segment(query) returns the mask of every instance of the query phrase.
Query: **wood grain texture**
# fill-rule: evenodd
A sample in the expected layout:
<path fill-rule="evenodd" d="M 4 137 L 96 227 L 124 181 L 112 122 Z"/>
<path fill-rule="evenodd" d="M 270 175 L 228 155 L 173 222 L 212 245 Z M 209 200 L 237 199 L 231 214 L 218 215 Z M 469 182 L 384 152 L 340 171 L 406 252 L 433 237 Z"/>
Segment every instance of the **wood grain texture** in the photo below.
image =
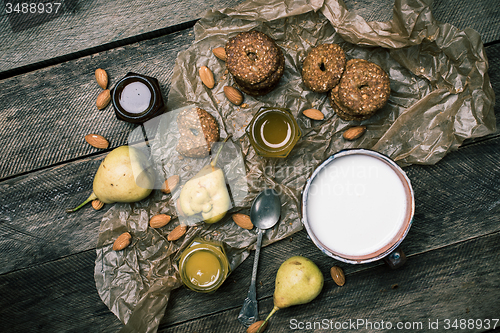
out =
<path fill-rule="evenodd" d="M 0 286 L 8 286 L 20 279 L 17 274 L 47 281 L 43 276 L 57 269 L 59 260 L 64 257 L 70 266 L 72 261 L 82 261 L 81 256 L 95 258 L 94 250 L 100 222 L 105 210 L 97 211 L 88 206 L 77 213 L 66 215 L 64 208 L 71 207 L 86 198 L 101 156 L 52 168 L 8 181 L 2 182 L 2 197 L 13 199 L 7 203 L 2 203 L 0 214 L 2 231 L 0 242 L 2 275 L 0 279 Z M 435 166 L 412 166 L 406 169 L 415 191 L 416 199 L 416 212 L 413 226 L 402 245 L 409 258 L 422 256 L 433 263 L 434 251 L 473 240 L 479 242 L 482 238 L 500 231 L 500 195 L 498 191 L 500 138 L 493 138 L 458 150 L 447 156 Z M 251 260 L 246 260 L 230 277 L 214 299 L 213 295 L 197 294 L 185 289 L 176 290 L 173 294 L 163 324 L 170 325 L 181 323 L 194 318 L 202 318 L 215 315 L 213 321 L 221 311 L 238 312 L 250 281 Z M 370 270 L 382 270 L 380 262 L 361 266 L 343 264 L 325 256 L 308 240 L 304 230 L 287 239 L 263 248 L 260 264 L 258 295 L 260 299 L 271 297 L 274 287 L 272 283 L 276 269 L 289 256 L 297 254 L 306 256 L 315 261 L 323 272 L 328 272 L 331 265 L 340 265 L 348 276 Z M 61 279 L 61 284 L 76 284 L 83 292 L 70 302 L 89 302 L 89 296 L 95 307 L 95 289 L 92 272 L 94 266 L 89 262 L 86 268 L 78 269 L 74 275 L 68 274 L 68 281 Z M 466 256 L 485 265 L 494 261 L 485 254 L 472 252 Z M 48 301 L 46 306 L 55 310 L 51 321 L 61 321 L 66 314 Z M 30 307 L 21 310 L 29 313 L 36 312 L 37 304 L 33 302 Z M 52 292 L 50 288 L 39 292 L 50 299 Z M 33 318 L 30 323 L 49 322 L 41 318 Z M 435 262 L 430 273 L 439 268 L 442 262 Z M 68 318 L 62 325 L 72 326 L 73 322 Z M 380 273 L 374 273 L 361 280 L 371 279 Z M 15 288 L 9 288 L 7 292 L 16 294 Z M 32 282 L 24 281 L 22 285 L 29 286 Z M 491 255 L 495 255 L 496 248 L 491 248 Z M 491 267 L 489 272 L 496 272 L 497 268 Z M 408 275 L 403 281 L 412 281 Z M 25 293 L 24 287 L 17 292 Z M 104 321 L 110 320 L 106 314 Z M 203 318 L 200 325 L 206 324 Z M 265 299 L 263 304 L 270 304 Z"/>
<path fill-rule="evenodd" d="M 117 0 L 113 1 L 101 0 L 82 1 L 74 0 L 66 0 L 61 7 L 59 15 L 42 14 L 53 17 L 35 21 L 13 17 L 24 15 L 15 13 L 5 14 L 3 3 L 0 19 L 0 36 L 4 37 L 0 45 L 0 72 L 79 52 L 105 44 L 119 41 L 198 19 L 207 9 L 233 7 L 243 0 L 222 0 L 206 2 L 201 2 L 194 0 L 172 1 L 165 1 Z"/>
<path fill-rule="evenodd" d="M 69 215 L 64 209 L 75 207 L 86 199 L 92 192 L 93 177 L 104 155 L 104 153 L 96 157 L 79 161 L 18 177 L 1 183 L 0 190 L 2 200 L 0 208 L 0 250 L 2 254 L 0 274 L 45 262 L 90 249 L 95 248 L 100 222 L 105 212 L 110 206 L 106 205 L 104 210 L 96 211 L 89 205 L 77 212 Z"/>
<path fill-rule="evenodd" d="M 80 52 L 109 43 L 118 42 L 153 32 L 200 18 L 207 9 L 233 7 L 244 1 L 241 0 L 221 0 L 206 2 L 199 2 L 194 0 L 174 1 L 152 1 L 145 3 L 139 0 L 123 0 L 115 1 L 95 0 L 89 1 L 65 0 L 58 13 L 33 15 L 33 18 L 27 19 L 30 15 L 13 13 L 6 14 L 3 7 L 0 17 L 0 36 L 4 37 L 0 47 L 0 72 L 44 62 L 50 59 Z M 456 25 L 460 30 L 470 26 L 481 34 L 485 43 L 500 39 L 499 11 L 496 0 L 460 1 L 437 0 L 433 5 L 433 14 L 438 20 Z M 380 1 L 364 0 L 358 1 L 350 0 L 345 2 L 350 10 L 355 11 L 369 21 L 386 21 L 392 19 L 392 7 L 394 2 L 389 0 Z"/>
<path fill-rule="evenodd" d="M 159 81 L 164 98 L 168 95 L 174 64 L 178 52 L 187 49 L 194 39 L 192 28 L 181 32 L 119 48 L 4 80 L 0 92 L 0 103 L 3 109 L 0 115 L 0 179 L 36 170 L 50 165 L 84 157 L 100 151 L 89 146 L 83 138 L 90 133 L 101 134 L 110 141 L 110 149 L 127 143 L 127 137 L 135 126 L 116 119 L 112 105 L 100 111 L 95 106 L 95 100 L 101 89 L 95 81 L 94 72 L 96 68 L 103 68 L 108 72 L 110 88 L 129 71 L 156 77 Z M 485 48 L 490 62 L 490 79 L 496 96 L 500 96 L 500 43 Z M 500 104 L 496 103 L 495 108 L 496 114 L 500 114 Z M 497 128 L 500 128 L 500 118 L 497 117 Z M 3 162 L 10 159 L 10 163 Z"/>
<path fill-rule="evenodd" d="M 74 256 L 67 257 L 42 265 L 35 267 L 31 270 L 22 270 L 6 275 L 0 276 L 0 289 L 3 295 L 0 299 L 0 311 L 2 318 L 0 328 L 1 332 L 77 332 L 117 332 L 121 326 L 121 322 L 108 309 L 98 296 L 93 279 L 94 262 L 96 256 L 95 251 L 87 251 Z"/>
<path fill-rule="evenodd" d="M 174 65 L 178 52 L 187 48 L 194 39 L 191 29 L 175 34 L 126 46 L 43 69 L 35 72 L 14 77 L 3 81 L 0 96 L 0 103 L 3 109 L 0 115 L 0 160 L 9 162 L 0 162 L 0 178 L 7 177 L 89 155 L 101 151 L 88 145 L 84 139 L 85 135 L 93 133 L 102 135 L 110 141 L 110 149 L 127 143 L 128 135 L 135 126 L 117 119 L 111 104 L 102 110 L 98 110 L 95 105 L 96 98 L 102 89 L 96 83 L 94 75 L 95 69 L 102 68 L 108 72 L 110 88 L 129 71 L 155 77 L 159 80 L 164 99 L 167 97 Z"/>
<path fill-rule="evenodd" d="M 382 332 L 390 330 L 365 326 L 368 320 L 372 323 L 391 322 L 394 330 L 398 322 L 409 322 L 411 327 L 407 332 L 426 332 L 431 331 L 428 326 L 429 321 L 439 320 L 439 331 L 444 332 L 444 319 L 478 319 L 497 318 L 500 311 L 500 306 L 497 301 L 500 294 L 498 287 L 500 282 L 499 269 L 494 263 L 500 250 L 500 233 L 498 232 L 477 239 L 473 239 L 432 251 L 428 253 L 410 256 L 406 265 L 394 271 L 382 265 L 346 274 L 346 284 L 342 287 L 337 286 L 328 275 L 328 270 L 321 268 L 325 278 L 325 284 L 321 293 L 316 299 L 306 305 L 295 306 L 278 311 L 270 321 L 266 332 L 294 332 L 292 318 L 304 325 L 324 320 L 342 323 L 362 319 L 366 323 L 352 331 L 367 332 Z M 213 311 L 212 315 L 177 324 L 163 323 L 158 332 L 245 332 L 244 327 L 236 320 L 240 307 L 223 311 Z M 259 318 L 264 318 L 273 307 L 272 294 L 259 301 Z M 337 332 L 342 330 L 317 325 L 314 329 L 304 330 L 318 332 Z M 485 328 L 464 330 L 468 332 L 485 332 Z M 333 265 L 335 262 L 322 259 L 323 265 Z M 274 273 L 266 277 L 274 280 Z M 268 281 L 269 284 L 274 286 L 274 281 Z M 297 253 L 291 252 L 290 256 Z"/>
<path fill-rule="evenodd" d="M 500 308 L 497 301 L 499 296 L 500 268 L 495 264 L 500 248 L 500 232 L 493 233 L 422 253 L 409 255 L 407 264 L 399 270 L 390 270 L 386 265 L 352 266 L 343 267 L 347 277 L 345 286 L 339 287 L 329 277 L 329 268 L 339 263 L 309 246 L 304 246 L 305 232 L 300 232 L 291 242 L 287 240 L 266 247 L 262 253 L 258 280 L 259 312 L 261 319 L 271 310 L 275 273 L 283 259 L 295 255 L 303 255 L 317 263 L 325 278 L 325 284 L 321 294 L 309 304 L 280 310 L 273 318 L 267 332 L 289 332 L 291 318 L 303 322 L 326 319 L 341 322 L 359 319 L 397 323 L 406 321 L 427 324 L 429 319 L 439 319 L 442 326 L 444 318 L 473 319 L 497 318 Z M 100 300 L 95 289 L 93 275 L 95 252 L 91 250 L 28 269 L 14 272 L 0 276 L 0 313 L 3 319 L 0 326 L 4 332 L 24 332 L 28 331 L 47 332 L 118 332 L 122 325 Z M 241 332 L 245 331 L 236 319 L 248 286 L 246 279 L 242 279 L 252 268 L 248 259 L 229 278 L 215 294 L 199 294 L 183 289 L 175 291 L 167 308 L 167 315 L 160 325 L 159 332 Z M 481 332 L 486 331 L 473 329 L 466 332 Z M 425 325 L 423 330 L 414 331 L 429 331 Z"/>

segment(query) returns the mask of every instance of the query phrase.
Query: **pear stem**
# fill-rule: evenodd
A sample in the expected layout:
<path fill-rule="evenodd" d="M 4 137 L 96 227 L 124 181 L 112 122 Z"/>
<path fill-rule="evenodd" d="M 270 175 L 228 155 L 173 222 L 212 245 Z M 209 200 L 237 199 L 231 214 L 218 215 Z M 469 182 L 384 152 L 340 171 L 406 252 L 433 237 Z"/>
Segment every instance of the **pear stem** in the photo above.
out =
<path fill-rule="evenodd" d="M 88 203 L 89 202 L 98 199 L 96 195 L 92 192 L 92 194 L 82 203 L 78 206 L 72 209 L 67 209 L 66 211 L 67 213 L 71 213 L 76 211 Z"/>
<path fill-rule="evenodd" d="M 211 162 L 212 167 L 215 167 L 216 165 L 216 163 L 224 145 L 229 139 L 232 135 L 233 134 L 229 134 L 224 140 L 218 150 L 215 157 Z"/>
<path fill-rule="evenodd" d="M 263 326 L 265 326 L 268 321 L 274 313 L 280 309 L 279 307 L 275 306 L 274 307 L 272 310 L 261 325 L 260 326 L 256 333 L 259 333 Z"/>

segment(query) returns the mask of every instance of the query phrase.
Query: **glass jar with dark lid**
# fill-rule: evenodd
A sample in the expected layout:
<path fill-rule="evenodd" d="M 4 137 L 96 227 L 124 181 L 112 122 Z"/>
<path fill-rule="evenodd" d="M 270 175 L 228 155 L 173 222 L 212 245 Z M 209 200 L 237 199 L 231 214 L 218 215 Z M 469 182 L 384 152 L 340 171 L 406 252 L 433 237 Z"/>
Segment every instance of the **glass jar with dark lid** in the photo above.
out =
<path fill-rule="evenodd" d="M 159 115 L 163 112 L 164 104 L 158 81 L 156 78 L 130 72 L 116 84 L 112 91 L 112 101 L 115 111 L 116 117 L 121 120 L 132 123 L 142 123 Z"/>

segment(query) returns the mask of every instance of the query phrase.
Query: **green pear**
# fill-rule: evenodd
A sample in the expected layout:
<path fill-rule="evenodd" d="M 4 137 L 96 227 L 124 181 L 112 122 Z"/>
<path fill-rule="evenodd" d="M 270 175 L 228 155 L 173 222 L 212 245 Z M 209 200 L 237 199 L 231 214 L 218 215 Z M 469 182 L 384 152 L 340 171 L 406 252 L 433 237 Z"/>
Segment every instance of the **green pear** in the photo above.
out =
<path fill-rule="evenodd" d="M 316 265 L 316 264 L 307 258 L 300 256 L 294 256 L 282 263 L 277 273 L 275 283 L 275 290 L 273 298 L 274 304 L 273 309 L 262 324 L 257 332 L 263 327 L 274 313 L 280 309 L 289 307 L 294 305 L 298 305 L 308 303 L 318 296 L 322 289 L 324 282 L 323 274 Z"/>
<path fill-rule="evenodd" d="M 146 155 L 139 150 L 129 146 L 120 146 L 110 152 L 101 163 L 94 177 L 93 186 L 93 193 L 81 204 L 75 208 L 66 210 L 69 212 L 74 212 L 89 202 L 98 199 L 104 203 L 127 202 L 134 202 L 139 201 L 145 198 L 151 193 L 154 183 L 154 174 L 149 167 L 150 166 Z"/>
<path fill-rule="evenodd" d="M 192 178 L 184 185 L 181 191 L 179 199 L 180 209 L 183 215 L 188 216 L 192 216 L 200 213 L 205 222 L 210 224 L 215 223 L 221 220 L 229 209 L 231 204 L 230 197 L 226 185 L 224 174 L 221 168 L 216 167 L 216 163 L 223 146 L 223 143 L 218 151 L 214 160 L 203 168 Z M 230 138 L 228 136 L 224 143 Z"/>

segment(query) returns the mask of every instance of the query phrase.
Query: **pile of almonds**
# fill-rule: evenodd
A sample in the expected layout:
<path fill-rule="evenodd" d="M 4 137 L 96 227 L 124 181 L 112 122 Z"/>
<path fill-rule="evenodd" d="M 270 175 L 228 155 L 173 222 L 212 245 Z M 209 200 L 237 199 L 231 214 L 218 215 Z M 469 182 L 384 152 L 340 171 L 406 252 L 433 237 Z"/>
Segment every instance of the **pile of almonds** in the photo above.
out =
<path fill-rule="evenodd" d="M 96 101 L 96 105 L 99 110 L 103 109 L 108 105 L 111 100 L 110 90 L 108 88 L 107 90 L 108 81 L 108 77 L 106 71 L 100 68 L 98 68 L 95 72 L 95 77 L 98 84 L 103 90 L 101 92 L 97 97 Z"/>

